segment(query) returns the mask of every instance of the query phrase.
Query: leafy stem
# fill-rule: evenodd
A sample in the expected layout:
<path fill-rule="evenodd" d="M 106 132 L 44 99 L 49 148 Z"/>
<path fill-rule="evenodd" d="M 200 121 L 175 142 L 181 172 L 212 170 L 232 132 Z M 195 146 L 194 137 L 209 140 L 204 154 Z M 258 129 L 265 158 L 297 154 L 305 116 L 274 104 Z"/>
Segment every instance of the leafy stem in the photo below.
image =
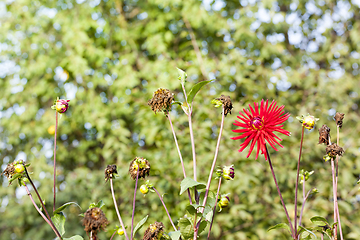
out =
<path fill-rule="evenodd" d="M 163 199 L 159 193 L 155 188 L 156 187 L 152 187 L 152 189 L 156 192 L 162 203 L 164 207 L 170 221 L 175 231 L 177 231 L 177 229 L 173 222 L 168 210 L 163 200 Z"/>

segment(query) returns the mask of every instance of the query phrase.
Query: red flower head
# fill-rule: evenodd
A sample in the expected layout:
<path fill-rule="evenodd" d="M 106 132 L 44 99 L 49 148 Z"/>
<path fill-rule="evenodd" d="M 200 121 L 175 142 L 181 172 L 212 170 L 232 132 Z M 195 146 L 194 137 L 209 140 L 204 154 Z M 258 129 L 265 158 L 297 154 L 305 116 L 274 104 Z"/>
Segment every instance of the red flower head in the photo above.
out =
<path fill-rule="evenodd" d="M 290 132 L 282 129 L 283 125 L 280 125 L 289 118 L 290 114 L 288 113 L 284 114 L 284 106 L 280 107 L 276 106 L 276 102 L 273 100 L 269 106 L 267 99 L 265 103 L 263 99 L 260 105 L 260 109 L 258 103 L 254 103 L 254 108 L 249 104 L 250 111 L 246 109 L 242 109 L 244 113 L 239 112 L 240 116 L 236 116 L 243 122 L 236 121 L 233 124 L 242 128 L 234 130 L 232 132 L 241 133 L 241 135 L 230 139 L 236 140 L 246 138 L 244 142 L 240 146 L 239 152 L 241 152 L 251 143 L 249 152 L 247 157 L 249 157 L 257 142 L 257 147 L 256 160 L 258 157 L 260 149 L 262 154 L 266 155 L 264 156 L 267 161 L 266 146 L 266 141 L 273 149 L 277 150 L 275 146 L 276 144 L 283 147 L 279 142 L 283 140 L 274 134 L 274 132 L 278 132 L 290 136 Z"/>

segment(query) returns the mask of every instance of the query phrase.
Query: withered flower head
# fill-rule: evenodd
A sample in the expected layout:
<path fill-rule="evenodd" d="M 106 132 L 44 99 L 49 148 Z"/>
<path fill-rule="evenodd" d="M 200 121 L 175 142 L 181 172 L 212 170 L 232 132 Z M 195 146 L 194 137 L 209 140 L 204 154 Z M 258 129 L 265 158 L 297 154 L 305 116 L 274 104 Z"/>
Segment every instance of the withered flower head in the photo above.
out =
<path fill-rule="evenodd" d="M 323 125 L 319 130 L 319 144 L 324 143 L 326 145 L 330 144 L 329 143 L 330 133 L 330 129 L 327 125 Z"/>
<path fill-rule="evenodd" d="M 3 174 L 7 177 L 9 181 L 9 185 L 16 179 L 22 179 L 25 175 L 25 169 L 23 160 L 19 160 L 8 164 L 4 171 L 3 171 L 1 175 Z"/>
<path fill-rule="evenodd" d="M 142 240 L 157 240 L 161 239 L 164 230 L 164 226 L 162 222 L 155 222 L 154 224 L 150 224 L 150 225 L 146 230 L 144 234 L 144 236 Z"/>
<path fill-rule="evenodd" d="M 232 104 L 230 96 L 221 95 L 220 97 L 215 99 L 216 100 L 221 101 L 221 102 L 224 107 L 224 111 L 225 117 L 229 112 L 231 115 L 231 111 L 233 107 Z"/>
<path fill-rule="evenodd" d="M 3 174 L 9 179 L 11 179 L 11 178 L 15 173 L 15 168 L 13 163 L 9 163 L 5 169 L 2 173 Z"/>
<path fill-rule="evenodd" d="M 335 157 L 337 155 L 342 156 L 344 152 L 343 148 L 339 146 L 335 143 L 331 143 L 333 144 L 327 146 L 326 149 L 326 153 L 331 157 Z"/>
<path fill-rule="evenodd" d="M 170 110 L 172 102 L 173 102 L 174 98 L 173 93 L 172 93 L 167 89 L 159 88 L 158 90 L 154 92 L 153 97 L 153 98 L 148 101 L 148 104 L 155 113 L 161 111 L 166 112 Z"/>
<path fill-rule="evenodd" d="M 96 236 L 98 231 L 102 229 L 103 230 L 109 223 L 103 212 L 100 208 L 96 207 L 89 209 L 85 212 L 83 222 L 84 227 L 85 225 L 85 231 L 88 233 L 92 233 L 92 235 L 93 239 L 97 239 Z"/>
<path fill-rule="evenodd" d="M 131 161 L 129 168 L 129 173 L 132 179 L 134 180 L 136 179 L 138 168 L 139 170 L 139 178 L 144 178 L 144 180 L 146 176 L 149 176 L 150 169 L 150 165 L 149 161 L 145 159 L 140 157 L 137 157 Z"/>
<path fill-rule="evenodd" d="M 110 178 L 113 178 L 113 175 L 116 174 L 117 174 L 117 167 L 114 163 L 114 165 L 107 165 L 106 169 L 105 170 L 105 179 L 106 183 Z"/>
<path fill-rule="evenodd" d="M 334 119 L 335 119 L 337 126 L 339 126 L 339 128 L 342 128 L 343 120 L 345 114 L 337 112 L 335 115 Z"/>

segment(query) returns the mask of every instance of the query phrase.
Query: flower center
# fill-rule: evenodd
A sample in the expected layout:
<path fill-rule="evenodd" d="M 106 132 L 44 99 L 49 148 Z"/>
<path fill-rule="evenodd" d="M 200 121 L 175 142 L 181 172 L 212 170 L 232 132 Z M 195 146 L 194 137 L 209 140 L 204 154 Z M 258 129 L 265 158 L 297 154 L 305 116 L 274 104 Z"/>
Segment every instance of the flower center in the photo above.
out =
<path fill-rule="evenodd" d="M 250 124 L 251 122 L 251 126 L 254 130 L 258 130 L 262 128 L 264 124 L 263 120 L 258 116 L 256 117 L 255 117 L 251 120 Z"/>

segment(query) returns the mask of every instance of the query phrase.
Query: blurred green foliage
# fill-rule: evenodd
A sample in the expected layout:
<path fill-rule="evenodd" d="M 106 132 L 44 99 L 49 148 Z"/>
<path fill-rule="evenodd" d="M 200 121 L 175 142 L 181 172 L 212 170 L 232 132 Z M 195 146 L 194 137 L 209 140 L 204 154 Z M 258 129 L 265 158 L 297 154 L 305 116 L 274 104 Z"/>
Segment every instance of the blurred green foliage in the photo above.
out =
<path fill-rule="evenodd" d="M 79 214 L 86 211 L 90 203 L 103 200 L 106 205 L 103 209 L 110 223 L 107 232 L 99 234 L 100 239 L 109 239 L 118 222 L 111 197 L 109 184 L 104 182 L 104 170 L 107 164 L 118 164 L 120 176 L 114 182 L 119 207 L 127 227 L 131 222 L 131 206 L 134 184 L 127 173 L 130 161 L 136 156 L 142 156 L 151 162 L 150 180 L 162 195 L 176 223 L 185 213 L 187 194 L 179 195 L 179 183 L 183 178 L 180 164 L 168 121 L 162 113 L 154 114 L 146 104 L 159 86 L 175 92 L 176 100 L 184 101 L 176 67 L 183 69 L 188 74 L 187 91 L 195 83 L 205 80 L 215 80 L 203 88 L 194 100 L 193 128 L 195 136 L 198 164 L 198 181 L 205 182 L 212 162 L 222 111 L 211 106 L 211 100 L 223 94 L 230 96 L 234 104 L 233 114 L 227 116 L 217 165 L 234 164 L 236 174 L 234 181 L 223 183 L 222 193 L 230 193 L 231 206 L 216 215 L 211 239 L 290 239 L 285 230 L 266 232 L 269 227 L 286 220 L 266 161 L 262 158 L 254 162 L 254 153 L 247 160 L 244 153 L 237 153 L 240 143 L 230 140 L 236 113 L 254 101 L 274 99 L 293 115 L 284 126 L 293 136 L 283 138 L 284 149 L 271 153 L 280 186 L 292 220 L 294 216 L 294 190 L 301 125 L 295 120 L 295 116 L 309 113 L 320 119 L 315 130 L 306 132 L 301 168 L 314 172 L 306 185 L 307 189 L 316 186 L 320 192 L 306 202 L 303 226 L 311 226 L 310 218 L 316 215 L 324 217 L 332 224 L 332 191 L 330 162 L 324 163 L 325 146 L 317 145 L 317 129 L 323 124 L 328 124 L 334 141 L 337 129 L 332 118 L 336 111 L 346 114 L 340 134 L 340 144 L 346 151 L 339 164 L 339 206 L 345 239 L 360 239 L 360 194 L 356 184 L 360 174 L 359 103 L 360 14 L 358 1 L 303 0 L 295 1 L 218 0 L 214 1 L 180 0 L 115 1 L 53 0 L 5 0 L 0 3 L 0 159 L 3 168 L 19 156 L 31 164 L 30 171 L 50 211 L 52 203 L 52 178 L 53 136 L 49 128 L 55 124 L 55 112 L 50 108 L 56 97 L 71 99 L 69 111 L 60 119 L 57 156 L 58 166 L 58 182 L 57 207 L 68 201 L 76 201 L 83 209 L 71 206 L 66 209 L 66 237 L 78 234 L 85 237 Z M 0 193 L 0 239 L 29 240 L 52 239 L 56 236 L 35 210 L 22 188 L 9 185 L 2 175 Z M 138 193 L 135 223 L 149 214 L 148 224 L 158 221 L 164 222 L 167 232 L 172 229 L 157 194 L 149 194 L 145 197 Z M 174 106 L 171 115 L 182 151 L 188 176 L 192 176 L 192 159 L 187 118 L 179 106 Z M 141 238 L 145 228 L 139 231 L 137 238 Z M 217 182 L 213 181 L 212 188 L 215 192 Z"/>

